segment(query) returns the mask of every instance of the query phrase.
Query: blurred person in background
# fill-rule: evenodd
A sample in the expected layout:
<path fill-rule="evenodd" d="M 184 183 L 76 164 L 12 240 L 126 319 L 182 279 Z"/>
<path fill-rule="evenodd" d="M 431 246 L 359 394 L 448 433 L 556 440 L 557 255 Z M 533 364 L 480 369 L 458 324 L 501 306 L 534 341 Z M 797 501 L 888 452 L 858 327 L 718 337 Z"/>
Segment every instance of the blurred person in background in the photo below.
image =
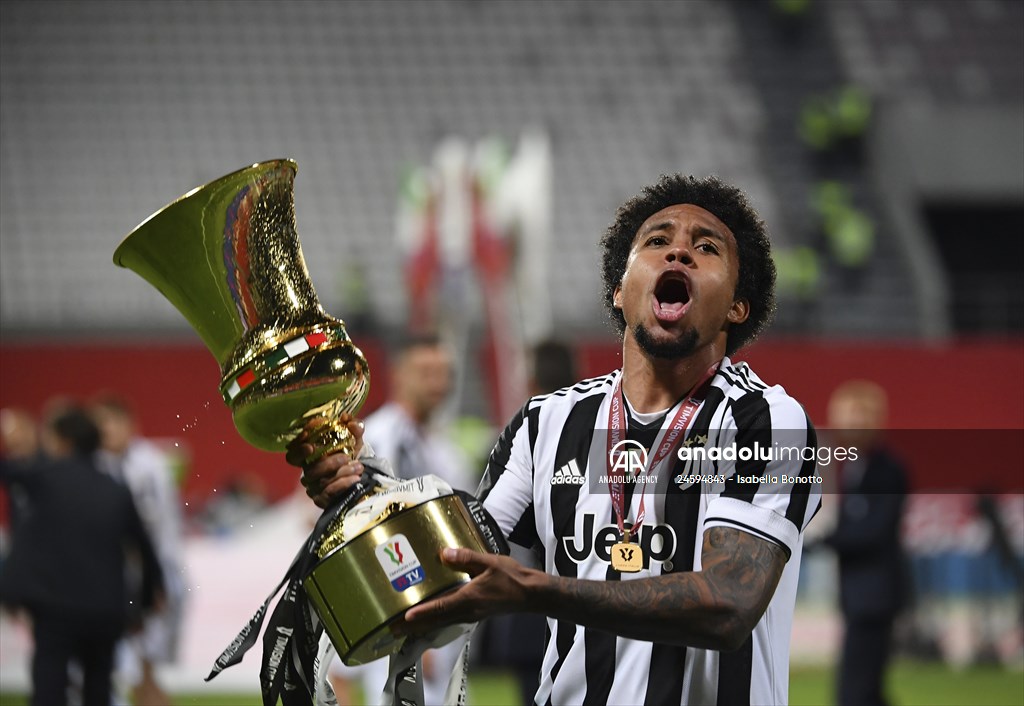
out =
<path fill-rule="evenodd" d="M 485 635 L 485 657 L 488 664 L 512 670 L 516 678 L 522 703 L 531 704 L 538 688 L 543 659 L 546 621 L 543 615 L 529 613 L 516 613 L 488 618 L 482 627 Z M 546 340 L 533 347 L 530 353 L 529 395 L 533 397 L 550 394 L 570 386 L 578 379 L 572 349 L 560 341 Z M 539 557 L 533 554 L 540 547 L 534 547 L 531 551 L 512 554 L 526 566 L 539 566 Z M 512 545 L 514 553 L 519 549 Z"/>
<path fill-rule="evenodd" d="M 0 445 L 2 443 L 3 457 L 9 460 L 20 461 L 34 461 L 39 453 L 39 436 L 35 419 L 26 410 L 15 408 L 5 408 L 0 411 Z"/>
<path fill-rule="evenodd" d="M 100 446 L 100 432 L 85 410 L 73 406 L 57 408 L 45 421 L 40 440 L 46 458 L 31 464 L 0 463 L 0 481 L 22 483 L 29 494 L 32 510 L 0 580 L 0 600 L 26 609 L 31 617 L 34 647 L 31 669 L 33 706 L 54 706 L 68 703 L 69 664 L 75 659 L 83 671 L 82 702 L 91 706 L 111 703 L 115 644 L 130 626 L 130 618 L 136 611 L 126 585 L 126 548 L 135 548 L 142 560 L 141 610 L 149 611 L 159 603 L 162 581 L 160 565 L 128 490 L 99 469 L 96 456 Z"/>
<path fill-rule="evenodd" d="M 838 706 L 876 706 L 888 703 L 884 695 L 884 676 L 890 660 L 894 622 L 909 598 L 909 572 L 901 542 L 901 522 L 908 482 L 905 467 L 883 445 L 880 432 L 886 426 L 888 401 L 885 391 L 874 382 L 854 380 L 841 385 L 831 395 L 828 406 L 828 419 L 833 444 L 857 448 L 857 459 L 835 463 L 838 507 L 835 529 L 823 539 L 838 555 L 840 607 L 844 622 L 844 632 L 837 687 Z"/>
<path fill-rule="evenodd" d="M 388 460 L 397 479 L 410 479 L 425 475 L 436 475 L 456 489 L 472 491 L 476 480 L 463 453 L 449 439 L 441 422 L 441 413 L 453 390 L 454 374 L 454 357 L 448 345 L 436 333 L 409 335 L 397 344 L 392 354 L 389 400 L 365 419 L 363 439 L 377 455 Z M 388 676 L 388 659 L 381 659 L 359 667 L 347 667 L 336 657 L 331 668 L 331 681 L 340 704 L 353 703 L 352 682 L 358 678 L 366 699 L 375 704 L 383 692 Z M 457 641 L 426 653 L 422 661 L 425 704 L 442 704 L 449 677 L 462 648 L 464 640 Z"/>
<path fill-rule="evenodd" d="M 407 479 L 429 474 L 435 474 L 457 489 L 473 488 L 476 481 L 463 454 L 448 438 L 441 414 L 453 390 L 454 376 L 454 357 L 448 345 L 435 333 L 411 335 L 398 343 L 394 349 L 389 400 L 365 419 L 364 440 L 369 443 L 378 455 L 388 459 L 397 478 Z"/>
<path fill-rule="evenodd" d="M 37 424 L 33 416 L 23 409 L 5 408 L 0 411 L 0 445 L 3 461 L 17 465 L 29 465 L 36 462 L 40 453 Z M 0 528 L 0 571 L 12 544 L 17 541 L 19 529 L 27 520 L 31 509 L 26 488 L 18 482 L 13 482 L 7 486 L 8 506 L 8 528 Z"/>
<path fill-rule="evenodd" d="M 101 433 L 100 467 L 128 488 L 160 562 L 164 580 L 164 605 L 161 612 L 147 616 L 141 632 L 126 639 L 118 646 L 117 667 L 119 685 L 130 691 L 134 703 L 150 706 L 163 706 L 170 701 L 156 679 L 155 666 L 174 662 L 178 653 L 186 588 L 183 576 L 183 522 L 181 504 L 174 470 L 167 455 L 151 442 L 139 436 L 134 414 L 126 402 L 116 395 L 105 393 L 95 398 L 89 410 Z"/>
<path fill-rule="evenodd" d="M 257 472 L 240 471 L 230 476 L 220 488 L 209 497 L 199 516 L 204 532 L 219 536 L 228 536 L 245 527 L 249 527 L 254 517 L 267 508 L 271 503 L 263 477 Z"/>
<path fill-rule="evenodd" d="M 604 301 L 622 338 L 622 368 L 551 395 L 532 398 L 508 424 L 494 447 L 478 493 L 511 544 L 544 547 L 544 571 L 529 569 L 510 557 L 449 548 L 441 561 L 473 578 L 462 587 L 409 609 L 398 629 L 421 635 L 443 625 L 474 622 L 499 613 L 527 610 L 548 615 L 550 628 L 536 703 L 781 704 L 788 702 L 789 646 L 804 529 L 821 505 L 814 458 L 785 456 L 717 462 L 710 458 L 684 461 L 674 454 L 683 446 L 732 443 L 746 450 L 771 449 L 773 444 L 816 450 L 816 435 L 802 407 L 779 386 L 766 384 L 745 364 L 729 359 L 764 329 L 774 308 L 775 272 L 767 229 L 742 192 L 713 177 L 695 177 L 668 175 L 622 205 L 602 240 Z M 363 464 L 343 454 L 327 455 L 309 466 L 302 462 L 317 450 L 301 439 L 289 446 L 288 462 L 302 467 L 307 495 L 323 508 L 358 480 Z M 640 471 L 640 453 L 628 458 L 630 469 L 662 483 L 663 492 L 642 493 L 635 484 L 614 480 L 615 436 L 639 444 L 650 457 Z M 602 477 L 622 492 L 597 491 Z"/>

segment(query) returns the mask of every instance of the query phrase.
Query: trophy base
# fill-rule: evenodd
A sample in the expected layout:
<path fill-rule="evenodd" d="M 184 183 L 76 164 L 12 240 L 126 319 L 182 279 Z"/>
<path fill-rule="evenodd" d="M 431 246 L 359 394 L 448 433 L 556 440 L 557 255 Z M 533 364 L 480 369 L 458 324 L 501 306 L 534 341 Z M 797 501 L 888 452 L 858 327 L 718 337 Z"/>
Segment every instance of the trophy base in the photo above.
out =
<path fill-rule="evenodd" d="M 304 588 L 340 657 L 347 666 L 362 664 L 399 652 L 407 638 L 391 634 L 391 626 L 402 617 L 407 609 L 468 582 L 470 576 L 441 564 L 440 551 L 448 547 L 464 547 L 483 552 L 489 551 L 461 499 L 453 494 L 430 500 L 397 513 L 329 553 L 315 566 L 304 582 Z M 461 634 L 461 628 L 454 626 L 449 641 Z M 435 644 L 443 644 L 445 635 L 435 636 Z"/>

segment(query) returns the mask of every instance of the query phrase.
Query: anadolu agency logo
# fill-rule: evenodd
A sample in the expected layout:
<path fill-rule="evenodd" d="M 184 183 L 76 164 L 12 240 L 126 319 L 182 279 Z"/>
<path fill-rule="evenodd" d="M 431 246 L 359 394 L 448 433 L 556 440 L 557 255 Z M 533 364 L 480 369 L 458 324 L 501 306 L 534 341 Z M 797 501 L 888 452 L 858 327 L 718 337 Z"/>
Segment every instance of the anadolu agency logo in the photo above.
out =
<path fill-rule="evenodd" d="M 644 472 L 647 466 L 648 458 L 648 453 L 645 447 L 635 440 L 623 439 L 613 446 L 608 455 L 609 473 L 614 476 L 636 476 Z"/>
<path fill-rule="evenodd" d="M 395 590 L 400 592 L 420 583 L 425 579 L 425 572 L 407 538 L 402 534 L 397 534 L 389 538 L 375 548 L 375 554 L 378 561 Z"/>
<path fill-rule="evenodd" d="M 608 474 L 601 476 L 600 483 L 628 483 L 645 480 L 644 472 L 647 468 L 647 451 L 641 443 L 630 439 L 625 439 L 613 446 L 608 453 Z"/>

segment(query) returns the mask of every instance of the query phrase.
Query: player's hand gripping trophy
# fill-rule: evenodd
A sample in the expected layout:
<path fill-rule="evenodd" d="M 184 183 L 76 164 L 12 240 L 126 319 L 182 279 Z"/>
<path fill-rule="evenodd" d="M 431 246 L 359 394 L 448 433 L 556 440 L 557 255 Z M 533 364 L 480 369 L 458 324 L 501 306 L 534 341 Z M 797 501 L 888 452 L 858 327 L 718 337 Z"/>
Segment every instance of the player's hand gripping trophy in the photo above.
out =
<path fill-rule="evenodd" d="M 221 366 L 220 392 L 243 439 L 261 449 L 282 452 L 300 433 L 316 450 L 308 462 L 338 451 L 355 458 L 358 443 L 347 426 L 366 400 L 370 375 L 364 355 L 350 340 L 343 322 L 326 314 L 316 296 L 304 262 L 295 225 L 293 186 L 297 165 L 288 159 L 254 164 L 194 190 L 154 214 L 135 229 L 115 251 L 114 262 L 139 274 L 157 289 L 183 314 Z M 481 551 L 493 550 L 481 536 L 476 515 L 458 495 L 438 493 L 432 499 L 411 502 L 399 492 L 388 498 L 396 484 L 369 482 L 363 495 L 374 495 L 374 502 L 356 506 L 373 513 L 354 524 L 350 513 L 330 508 L 331 521 L 318 523 L 314 566 L 299 578 L 339 656 L 348 664 L 358 664 L 399 651 L 405 638 L 393 635 L 389 628 L 409 607 L 470 579 L 440 563 L 441 548 L 461 545 Z M 401 555 L 386 550 L 400 540 L 408 543 Z M 388 559 L 404 557 L 395 567 Z"/>

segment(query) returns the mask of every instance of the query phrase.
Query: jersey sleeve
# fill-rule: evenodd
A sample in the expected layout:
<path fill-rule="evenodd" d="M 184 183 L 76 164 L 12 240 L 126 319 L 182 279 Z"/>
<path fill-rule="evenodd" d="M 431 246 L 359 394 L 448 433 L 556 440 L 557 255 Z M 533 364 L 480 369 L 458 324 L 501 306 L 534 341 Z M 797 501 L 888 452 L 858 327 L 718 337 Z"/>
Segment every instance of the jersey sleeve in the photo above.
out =
<path fill-rule="evenodd" d="M 507 539 L 511 542 L 529 549 L 538 541 L 534 517 L 533 482 L 533 449 L 537 426 L 537 413 L 528 402 L 512 419 L 500 435 L 489 457 L 477 494 L 496 521 Z"/>
<path fill-rule="evenodd" d="M 797 546 L 801 534 L 820 505 L 821 489 L 816 461 L 817 442 L 815 432 L 802 407 L 779 388 L 749 393 L 735 401 L 715 443 L 723 452 L 716 472 L 726 478 L 723 491 L 708 504 L 703 529 L 720 526 L 738 529 L 779 545 L 789 557 Z"/>

